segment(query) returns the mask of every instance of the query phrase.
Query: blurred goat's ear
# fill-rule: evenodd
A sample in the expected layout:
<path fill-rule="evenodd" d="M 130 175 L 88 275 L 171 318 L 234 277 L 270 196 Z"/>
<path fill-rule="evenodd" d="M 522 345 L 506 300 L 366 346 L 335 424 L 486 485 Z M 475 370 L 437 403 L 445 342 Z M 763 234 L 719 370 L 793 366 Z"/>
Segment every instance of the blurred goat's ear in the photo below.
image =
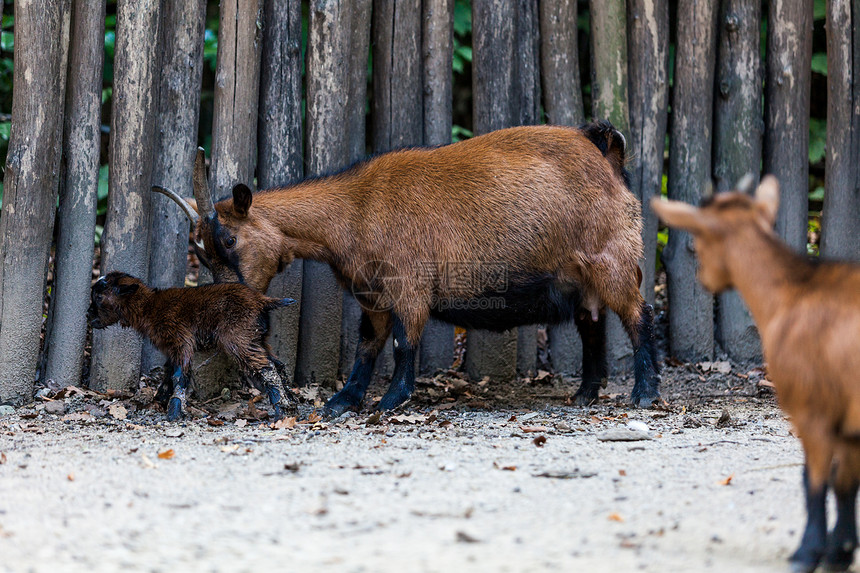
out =
<path fill-rule="evenodd" d="M 246 217 L 252 202 L 252 194 L 251 189 L 246 185 L 241 183 L 234 186 L 233 191 L 233 208 L 235 215 L 241 218 Z"/>
<path fill-rule="evenodd" d="M 749 195 L 753 191 L 755 182 L 755 175 L 752 173 L 747 173 L 740 178 L 737 182 L 735 188 L 738 192 Z"/>
<path fill-rule="evenodd" d="M 776 220 L 779 204 L 779 186 L 778 181 L 774 175 L 768 175 L 764 177 L 756 190 L 755 196 L 757 208 L 765 218 L 771 227 Z"/>
<path fill-rule="evenodd" d="M 652 208 L 662 221 L 663 221 L 669 226 L 689 231 L 694 233 L 701 230 L 703 226 L 702 221 L 703 218 L 700 209 L 683 202 L 667 200 L 662 200 L 654 196 L 650 203 Z"/>
<path fill-rule="evenodd" d="M 127 296 L 135 293 L 139 288 L 139 284 L 133 283 L 134 284 L 120 285 L 119 286 L 117 291 L 120 296 Z"/>

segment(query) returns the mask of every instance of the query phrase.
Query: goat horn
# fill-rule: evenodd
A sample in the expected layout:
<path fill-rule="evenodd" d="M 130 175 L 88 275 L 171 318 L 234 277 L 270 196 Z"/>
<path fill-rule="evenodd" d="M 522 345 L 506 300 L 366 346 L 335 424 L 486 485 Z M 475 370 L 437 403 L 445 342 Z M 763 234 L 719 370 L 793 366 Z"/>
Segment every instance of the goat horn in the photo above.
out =
<path fill-rule="evenodd" d="M 735 186 L 736 190 L 742 193 L 749 195 L 752 191 L 754 189 L 755 177 L 752 173 L 747 173 L 738 180 Z"/>
<path fill-rule="evenodd" d="M 702 197 L 704 199 L 708 199 L 712 197 L 714 193 L 714 186 L 712 180 L 708 179 L 705 185 L 705 188 Z"/>
<path fill-rule="evenodd" d="M 153 191 L 163 194 L 174 201 L 180 206 L 195 227 L 199 217 L 197 213 L 184 198 L 174 191 L 158 185 L 151 186 Z"/>
<path fill-rule="evenodd" d="M 206 219 L 214 218 L 216 215 L 211 195 L 211 190 L 206 173 L 205 160 L 205 156 L 203 148 L 198 148 L 194 169 L 193 178 L 193 190 L 200 216 Z"/>

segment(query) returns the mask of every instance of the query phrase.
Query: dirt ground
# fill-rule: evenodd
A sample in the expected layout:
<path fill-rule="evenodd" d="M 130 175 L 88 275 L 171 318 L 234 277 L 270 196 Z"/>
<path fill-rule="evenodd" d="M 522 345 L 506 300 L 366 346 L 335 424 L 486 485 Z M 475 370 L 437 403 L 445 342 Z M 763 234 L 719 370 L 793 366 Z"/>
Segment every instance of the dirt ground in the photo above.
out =
<path fill-rule="evenodd" d="M 804 522 L 800 483 L 802 452 L 760 371 L 720 363 L 666 368 L 662 392 L 666 402 L 651 410 L 632 410 L 625 401 L 633 380 L 613 379 L 598 405 L 581 409 L 568 404 L 578 381 L 543 376 L 505 385 L 470 383 L 452 374 L 420 380 L 415 399 L 399 413 L 380 417 L 370 410 L 333 421 L 321 420 L 316 412 L 327 392 L 304 389 L 300 416 L 275 426 L 264 418 L 267 404 L 236 392 L 191 409 L 195 417 L 170 425 L 151 400 L 151 386 L 134 395 L 104 396 L 73 388 L 43 391 L 44 400 L 0 418 L 0 571 L 255 571 L 276 566 L 301 571 L 783 571 Z M 377 384 L 370 393 L 379 397 L 385 388 Z M 614 437 L 646 438 L 633 441 L 605 440 Z"/>

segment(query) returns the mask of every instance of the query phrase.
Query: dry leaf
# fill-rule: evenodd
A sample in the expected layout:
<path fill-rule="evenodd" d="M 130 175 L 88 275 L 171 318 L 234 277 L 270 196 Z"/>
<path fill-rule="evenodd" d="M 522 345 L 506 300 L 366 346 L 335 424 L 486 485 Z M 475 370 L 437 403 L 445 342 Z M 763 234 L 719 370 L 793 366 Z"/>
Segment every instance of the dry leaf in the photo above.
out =
<path fill-rule="evenodd" d="M 222 420 L 215 419 L 211 417 L 207 417 L 206 420 L 209 426 L 223 426 L 225 422 Z"/>
<path fill-rule="evenodd" d="M 271 425 L 272 429 L 278 430 L 283 429 L 291 429 L 295 427 L 297 423 L 296 417 L 286 417 L 288 418 L 283 418 L 277 421 Z"/>
<path fill-rule="evenodd" d="M 720 480 L 718 483 L 719 485 L 726 486 L 730 485 L 733 478 L 734 474 L 731 474 L 731 475 L 724 479 L 725 480 Z"/>
<path fill-rule="evenodd" d="M 377 411 L 366 419 L 365 424 L 366 426 L 379 424 L 381 417 L 382 413 L 381 411 Z"/>
<path fill-rule="evenodd" d="M 520 430 L 526 433 L 535 433 L 546 432 L 547 428 L 543 426 L 520 426 Z"/>
<path fill-rule="evenodd" d="M 121 420 L 125 420 L 127 416 L 127 409 L 123 405 L 119 403 L 114 403 L 109 408 L 109 413 L 114 419 Z"/>
<path fill-rule="evenodd" d="M 312 424 L 318 422 L 322 420 L 322 416 L 313 411 L 308 417 L 308 422 Z"/>
<path fill-rule="evenodd" d="M 173 449 L 166 449 L 168 450 L 163 450 L 158 453 L 158 458 L 161 459 L 171 459 L 174 457 L 175 453 Z"/>
<path fill-rule="evenodd" d="M 541 447 L 546 443 L 547 439 L 545 436 L 541 435 L 534 438 L 533 442 L 537 447 Z"/>
<path fill-rule="evenodd" d="M 624 522 L 624 518 L 617 513 L 613 513 L 608 516 L 608 520 L 618 522 Z"/>
<path fill-rule="evenodd" d="M 7 462 L 7 458 L 5 453 L 1 452 L 0 453 L 0 465 L 4 464 Z"/>
<path fill-rule="evenodd" d="M 619 472 L 619 476 L 625 476 L 627 475 L 625 470 L 624 469 L 620 469 Z"/>
<path fill-rule="evenodd" d="M 75 478 L 73 473 L 69 473 L 67 476 L 68 481 L 74 481 Z"/>
<path fill-rule="evenodd" d="M 422 415 L 418 414 L 407 415 L 400 415 L 392 416 L 389 420 L 390 422 L 398 424 L 418 424 L 423 423 L 427 420 L 427 416 Z"/>

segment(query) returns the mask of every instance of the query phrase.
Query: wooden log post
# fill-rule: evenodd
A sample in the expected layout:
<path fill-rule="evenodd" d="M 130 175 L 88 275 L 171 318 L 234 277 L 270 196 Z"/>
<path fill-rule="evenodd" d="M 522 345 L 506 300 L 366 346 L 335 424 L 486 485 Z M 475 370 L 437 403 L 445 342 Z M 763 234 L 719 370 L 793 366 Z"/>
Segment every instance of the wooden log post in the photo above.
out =
<path fill-rule="evenodd" d="M 538 0 L 518 0 L 517 5 L 516 33 L 515 44 L 516 63 L 515 76 L 517 99 L 515 125 L 531 125 L 540 123 L 540 50 Z M 535 375 L 537 368 L 537 325 L 526 325 L 517 329 L 517 373 L 524 376 Z"/>
<path fill-rule="evenodd" d="M 592 0 L 590 4 L 592 52 L 592 114 L 595 119 L 607 119 L 630 140 L 630 130 L 627 85 L 627 69 L 628 65 L 626 9 L 624 0 Z M 632 369 L 633 348 L 628 336 L 616 314 L 607 310 L 607 361 L 610 374 L 627 372 Z M 628 154 L 628 160 L 633 172 L 637 173 L 638 158 Z"/>
<path fill-rule="evenodd" d="M 63 386 L 80 385 L 87 332 L 86 313 L 90 300 L 99 167 L 101 95 L 103 77 L 105 4 L 102 0 L 75 0 L 73 4 L 68 68 L 75 71 L 67 76 L 62 172 L 57 223 L 56 257 L 52 297 L 43 355 L 44 367 L 42 379 Z"/>
<path fill-rule="evenodd" d="M 302 178 L 303 172 L 302 147 L 302 65 L 301 54 L 302 38 L 301 1 L 264 0 L 263 46 L 260 79 L 259 120 L 257 139 L 258 153 L 257 179 L 259 187 L 263 189 L 288 185 Z M 299 303 L 293 308 L 271 313 L 269 344 L 292 377 L 295 372 L 296 356 L 298 344 L 303 262 L 298 258 L 273 279 L 268 291 L 268 295 L 279 298 L 290 297 Z"/>
<path fill-rule="evenodd" d="M 540 5 L 540 40 L 541 80 L 544 109 L 549 123 L 560 125 L 579 126 L 584 120 L 578 53 L 577 0 L 541 0 Z M 582 359 L 582 345 L 574 321 L 570 320 L 562 324 L 549 326 L 547 330 L 550 360 L 554 372 L 565 375 L 574 375 L 580 371 Z"/>
<path fill-rule="evenodd" d="M 453 26 L 454 0 L 423 0 L 423 19 L 422 62 L 424 71 L 423 78 L 423 134 L 424 144 L 430 146 L 444 145 L 451 142 L 452 119 L 452 86 L 453 76 L 451 64 L 453 53 Z M 419 363 L 419 374 L 426 376 L 433 375 L 437 370 L 451 368 L 454 356 L 454 326 L 431 318 L 425 327 L 420 347 Z"/>
<path fill-rule="evenodd" d="M 0 366 L 0 403 L 24 404 L 32 400 L 39 351 L 45 277 L 52 237 L 58 188 L 63 126 L 63 111 L 70 22 L 70 1 L 19 0 L 14 7 L 16 39 L 12 126 L 5 171 L 3 204 L 0 216 Z"/>
<path fill-rule="evenodd" d="M 716 31 L 718 3 L 714 0 L 679 0 L 677 16 L 678 24 L 675 65 L 668 192 L 671 199 L 697 204 L 711 179 L 711 166 L 714 66 L 716 51 Z M 668 277 L 670 344 L 671 353 L 680 360 L 690 361 L 712 357 L 714 345 L 713 330 L 713 298 L 696 279 L 697 264 L 690 234 L 671 229 L 663 255 Z"/>
<path fill-rule="evenodd" d="M 348 3 L 343 0 L 311 0 L 309 10 L 309 30 L 306 71 L 307 90 L 306 137 L 306 170 L 310 176 L 343 168 L 348 159 L 349 147 L 345 128 L 347 103 L 343 90 L 349 81 L 349 63 L 348 48 L 350 44 Z M 296 377 L 299 384 L 314 382 L 331 386 L 336 382 L 339 363 L 343 294 L 329 266 L 323 262 L 309 260 L 304 262 L 303 289 Z"/>
<path fill-rule="evenodd" d="M 648 205 L 652 197 L 659 196 L 661 190 L 664 160 L 664 144 L 667 127 L 669 84 L 668 64 L 669 60 L 669 0 L 628 0 L 628 57 L 630 136 L 628 154 L 638 159 L 629 166 L 632 190 L 642 204 L 644 259 L 642 266 L 643 276 L 641 291 L 647 302 L 653 304 L 655 300 L 656 249 L 659 220 Z"/>
<path fill-rule="evenodd" d="M 761 145 L 763 128 L 760 53 L 761 2 L 757 0 L 725 0 L 722 4 L 719 22 L 719 46 L 714 121 L 714 174 L 716 190 L 721 192 L 732 190 L 739 179 L 748 173 L 753 174 L 757 182 L 761 163 Z M 760 340 L 753 320 L 746 306 L 735 290 L 719 294 L 717 310 L 717 339 L 722 348 L 734 360 L 744 362 L 760 362 L 762 357 Z"/>
<path fill-rule="evenodd" d="M 192 197 L 192 172 L 196 154 L 202 72 L 206 4 L 205 0 L 163 0 L 161 16 L 160 63 L 157 81 L 157 128 L 155 134 L 155 152 L 152 177 L 153 183 L 172 189 L 185 197 Z M 149 280 L 151 286 L 163 288 L 184 286 L 187 267 L 189 220 L 173 201 L 161 194 L 152 194 L 151 205 Z M 147 340 L 143 349 L 142 370 L 148 372 L 164 364 L 165 357 Z"/>
<path fill-rule="evenodd" d="M 517 4 L 503 0 L 472 0 L 473 39 L 473 105 L 474 131 L 476 135 L 515 125 L 518 114 L 517 80 L 516 73 Z M 499 333 L 472 329 L 467 332 L 467 348 L 465 360 L 466 373 L 472 378 L 478 380 L 486 376 L 498 381 L 510 380 L 516 376 L 517 354 L 517 333 L 515 329 Z"/>
<path fill-rule="evenodd" d="M 366 132 L 366 119 L 368 68 L 368 59 L 370 47 L 372 0 L 357 0 L 352 3 L 349 13 L 350 39 L 349 50 L 349 87 L 346 116 L 347 115 L 348 163 L 353 163 L 364 159 L 367 151 Z M 358 342 L 361 306 L 350 291 L 343 291 L 341 334 L 340 377 L 347 378 L 352 370 Z M 393 362 L 392 349 L 389 343 L 377 359 L 376 373 L 385 362 L 390 367 Z"/>
<path fill-rule="evenodd" d="M 860 156 L 860 74 L 860 0 L 830 0 L 827 5 L 827 42 L 828 68 L 827 131 L 825 176 L 825 195 L 821 244 L 821 252 L 825 257 L 860 261 L 860 166 L 857 161 Z"/>
<path fill-rule="evenodd" d="M 113 104 L 111 121 L 109 189 L 107 214 L 101 249 L 101 272 L 122 271 L 148 281 L 151 178 L 154 150 L 156 73 L 158 57 L 159 0 L 118 0 Z M 142 339 L 134 330 L 117 327 L 94 331 L 90 386 L 98 391 L 135 388 L 139 382 L 141 361 Z"/>
<path fill-rule="evenodd" d="M 768 0 L 767 69 L 765 100 L 765 127 L 763 147 L 763 172 L 775 175 L 780 182 L 780 203 L 775 229 L 796 252 L 805 253 L 807 248 L 809 167 L 808 154 L 813 14 L 813 3 L 782 0 Z"/>

